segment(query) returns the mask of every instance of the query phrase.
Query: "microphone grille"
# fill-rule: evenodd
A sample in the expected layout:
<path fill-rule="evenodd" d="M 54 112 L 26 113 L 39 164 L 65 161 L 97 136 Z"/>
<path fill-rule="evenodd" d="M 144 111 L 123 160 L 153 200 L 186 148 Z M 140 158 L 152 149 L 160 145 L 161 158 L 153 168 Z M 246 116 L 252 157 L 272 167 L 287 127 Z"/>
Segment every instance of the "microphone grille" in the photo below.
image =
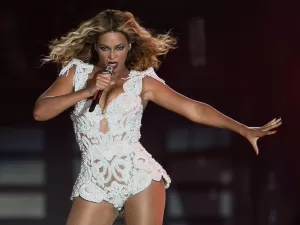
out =
<path fill-rule="evenodd" d="M 107 66 L 106 69 L 108 72 L 112 73 L 113 69 L 113 67 L 111 66 Z"/>

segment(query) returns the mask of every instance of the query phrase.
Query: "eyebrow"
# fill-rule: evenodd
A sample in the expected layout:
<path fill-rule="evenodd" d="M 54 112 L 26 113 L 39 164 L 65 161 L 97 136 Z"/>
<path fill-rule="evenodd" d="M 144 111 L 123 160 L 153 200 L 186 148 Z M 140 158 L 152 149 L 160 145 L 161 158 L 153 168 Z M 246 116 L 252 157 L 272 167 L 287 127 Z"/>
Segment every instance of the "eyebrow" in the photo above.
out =
<path fill-rule="evenodd" d="M 125 43 L 121 43 L 117 45 L 115 46 L 117 47 L 121 45 L 125 45 Z M 99 43 L 99 45 L 101 45 L 109 48 L 107 45 Z"/>

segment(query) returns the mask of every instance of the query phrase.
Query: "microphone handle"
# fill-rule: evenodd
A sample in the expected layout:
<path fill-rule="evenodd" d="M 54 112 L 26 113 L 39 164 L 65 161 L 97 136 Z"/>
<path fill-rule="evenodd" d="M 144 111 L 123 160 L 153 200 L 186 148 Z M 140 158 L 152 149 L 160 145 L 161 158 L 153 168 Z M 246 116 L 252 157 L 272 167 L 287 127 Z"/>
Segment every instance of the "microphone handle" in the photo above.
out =
<path fill-rule="evenodd" d="M 102 90 L 98 90 L 94 95 L 92 102 L 89 109 L 89 112 L 93 112 L 95 108 L 95 107 L 99 102 L 102 92 Z M 101 73 L 106 74 L 107 74 L 107 73 L 111 75 L 112 75 L 112 70 L 114 69 L 110 66 L 107 66 L 105 70 Z"/>
<path fill-rule="evenodd" d="M 93 112 L 96 106 L 99 102 L 99 100 L 102 94 L 102 91 L 100 90 L 98 90 L 95 94 L 93 98 L 92 102 L 89 109 L 89 112 Z"/>

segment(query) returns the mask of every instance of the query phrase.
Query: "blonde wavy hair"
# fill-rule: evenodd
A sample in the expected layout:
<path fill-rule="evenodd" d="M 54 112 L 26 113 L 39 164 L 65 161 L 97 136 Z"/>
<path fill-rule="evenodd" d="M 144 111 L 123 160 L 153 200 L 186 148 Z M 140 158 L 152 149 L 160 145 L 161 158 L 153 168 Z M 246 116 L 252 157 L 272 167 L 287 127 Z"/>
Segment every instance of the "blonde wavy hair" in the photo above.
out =
<path fill-rule="evenodd" d="M 177 39 L 170 35 L 170 31 L 165 34 L 156 34 L 149 29 L 142 27 L 130 12 L 117 10 L 106 10 L 101 12 L 89 20 L 80 24 L 78 28 L 66 34 L 66 36 L 52 40 L 49 45 L 50 51 L 49 55 L 42 59 L 43 62 L 49 62 L 51 61 L 65 66 L 68 62 L 74 58 L 76 58 L 88 63 L 95 64 L 97 63 L 99 59 L 97 54 L 93 47 L 100 35 L 111 31 L 123 33 L 132 45 L 126 60 L 126 66 L 128 69 L 139 70 L 144 70 L 150 67 L 157 68 L 159 67 L 161 62 L 158 58 L 158 56 L 167 54 L 170 49 L 175 49 L 176 47 Z"/>

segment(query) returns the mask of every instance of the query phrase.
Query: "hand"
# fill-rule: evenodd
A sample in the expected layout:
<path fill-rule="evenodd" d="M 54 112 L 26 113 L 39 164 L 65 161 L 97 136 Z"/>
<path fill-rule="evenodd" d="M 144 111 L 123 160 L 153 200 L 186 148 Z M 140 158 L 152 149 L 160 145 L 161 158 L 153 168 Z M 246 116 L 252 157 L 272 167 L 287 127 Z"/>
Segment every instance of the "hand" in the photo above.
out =
<path fill-rule="evenodd" d="M 106 73 L 101 73 L 104 71 L 99 71 L 101 72 L 96 72 L 93 78 L 89 81 L 88 80 L 88 84 L 86 88 L 89 92 L 91 97 L 92 97 L 97 90 L 102 90 L 106 89 L 109 85 L 112 85 L 116 82 L 111 81 L 111 75 Z"/>
<path fill-rule="evenodd" d="M 247 127 L 247 129 L 245 133 L 244 132 L 244 137 L 250 142 L 253 147 L 256 154 L 258 155 L 259 153 L 257 142 L 259 138 L 264 136 L 267 135 L 271 135 L 276 133 L 277 132 L 272 129 L 279 127 L 282 123 L 281 117 L 280 119 L 274 119 L 263 126 L 261 127 Z"/>

